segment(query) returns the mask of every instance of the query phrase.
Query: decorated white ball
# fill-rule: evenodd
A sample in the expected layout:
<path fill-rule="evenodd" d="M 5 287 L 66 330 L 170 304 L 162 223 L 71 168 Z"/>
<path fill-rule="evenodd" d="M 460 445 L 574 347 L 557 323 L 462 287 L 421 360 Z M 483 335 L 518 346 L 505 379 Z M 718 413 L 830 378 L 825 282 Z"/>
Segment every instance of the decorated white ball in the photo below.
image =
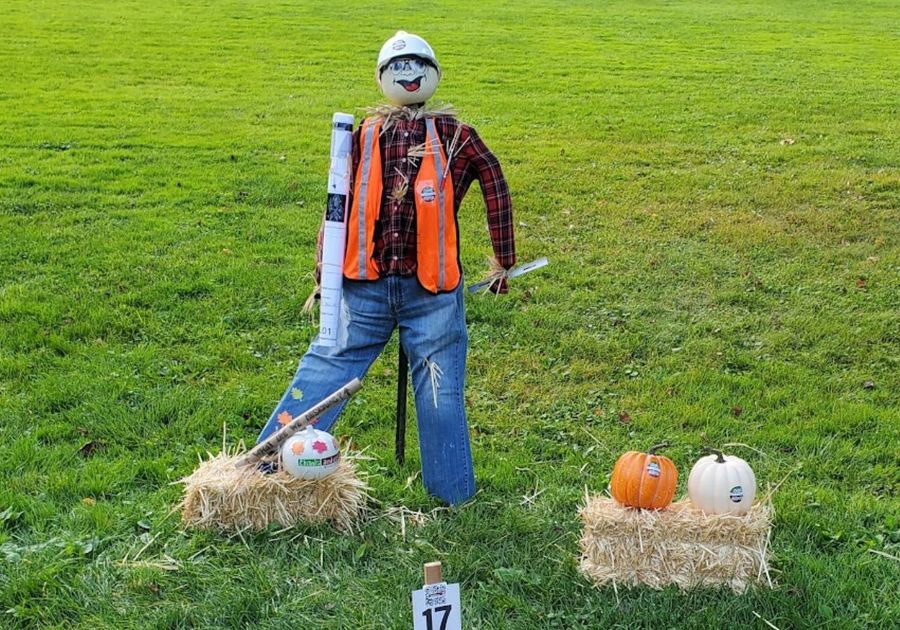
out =
<path fill-rule="evenodd" d="M 340 450 L 337 440 L 329 433 L 315 429 L 311 425 L 289 438 L 282 447 L 281 456 L 283 468 L 295 477 L 302 479 L 320 479 L 329 475 L 337 470 L 340 460 Z"/>

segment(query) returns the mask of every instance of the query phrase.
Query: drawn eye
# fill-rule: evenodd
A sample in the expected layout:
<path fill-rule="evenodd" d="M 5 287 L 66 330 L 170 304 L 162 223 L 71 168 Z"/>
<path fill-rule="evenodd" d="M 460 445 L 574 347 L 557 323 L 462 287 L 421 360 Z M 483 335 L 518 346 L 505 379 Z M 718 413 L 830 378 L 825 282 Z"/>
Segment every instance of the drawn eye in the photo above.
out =
<path fill-rule="evenodd" d="M 400 72 L 403 68 L 404 62 L 402 61 L 396 61 L 391 64 L 391 69 L 395 72 Z"/>
<path fill-rule="evenodd" d="M 416 70 L 420 70 L 424 69 L 424 62 L 418 59 L 417 59 L 413 61 Z"/>

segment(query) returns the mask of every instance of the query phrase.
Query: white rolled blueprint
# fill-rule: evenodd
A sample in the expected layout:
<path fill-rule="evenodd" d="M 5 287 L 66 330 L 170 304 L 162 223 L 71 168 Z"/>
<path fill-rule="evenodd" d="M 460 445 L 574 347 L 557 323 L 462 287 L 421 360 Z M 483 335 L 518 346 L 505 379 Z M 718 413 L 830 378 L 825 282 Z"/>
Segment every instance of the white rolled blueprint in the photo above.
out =
<path fill-rule="evenodd" d="M 343 277 L 343 266 L 346 238 L 346 219 L 350 182 L 352 142 L 353 114 L 335 113 L 333 119 L 327 203 L 324 226 L 320 292 L 321 293 L 319 343 L 326 346 L 336 346 L 340 317 L 340 307 Z"/>

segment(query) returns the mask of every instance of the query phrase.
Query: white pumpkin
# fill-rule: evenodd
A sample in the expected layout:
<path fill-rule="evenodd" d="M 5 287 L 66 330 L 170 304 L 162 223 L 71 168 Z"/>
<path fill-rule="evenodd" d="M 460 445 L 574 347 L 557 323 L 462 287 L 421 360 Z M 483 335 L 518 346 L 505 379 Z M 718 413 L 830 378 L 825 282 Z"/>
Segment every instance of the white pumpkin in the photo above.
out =
<path fill-rule="evenodd" d="M 320 479 L 333 473 L 338 467 L 340 460 L 340 451 L 336 439 L 328 433 L 309 426 L 287 439 L 282 447 L 281 456 L 284 469 L 295 477 L 302 479 Z"/>
<path fill-rule="evenodd" d="M 690 473 L 688 481 L 688 495 L 693 506 L 709 514 L 727 514 L 742 515 L 748 512 L 756 496 L 756 481 L 754 473 L 746 461 L 738 457 L 724 455 L 719 451 L 710 449 L 715 454 L 703 457 L 695 464 Z"/>

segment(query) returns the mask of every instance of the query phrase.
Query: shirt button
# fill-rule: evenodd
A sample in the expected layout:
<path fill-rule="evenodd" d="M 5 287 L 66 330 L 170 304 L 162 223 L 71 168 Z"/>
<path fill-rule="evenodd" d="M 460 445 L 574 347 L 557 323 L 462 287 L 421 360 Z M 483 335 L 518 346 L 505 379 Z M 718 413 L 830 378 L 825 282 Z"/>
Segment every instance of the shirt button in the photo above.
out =
<path fill-rule="evenodd" d="M 408 132 L 404 132 L 404 137 L 408 137 L 409 136 L 409 132 L 407 131 Z"/>
<path fill-rule="evenodd" d="M 397 256 L 393 256 L 393 260 L 396 261 L 400 258 Z"/>
<path fill-rule="evenodd" d="M 399 237 L 399 233 L 395 232 L 394 232 L 393 236 L 396 238 Z"/>

